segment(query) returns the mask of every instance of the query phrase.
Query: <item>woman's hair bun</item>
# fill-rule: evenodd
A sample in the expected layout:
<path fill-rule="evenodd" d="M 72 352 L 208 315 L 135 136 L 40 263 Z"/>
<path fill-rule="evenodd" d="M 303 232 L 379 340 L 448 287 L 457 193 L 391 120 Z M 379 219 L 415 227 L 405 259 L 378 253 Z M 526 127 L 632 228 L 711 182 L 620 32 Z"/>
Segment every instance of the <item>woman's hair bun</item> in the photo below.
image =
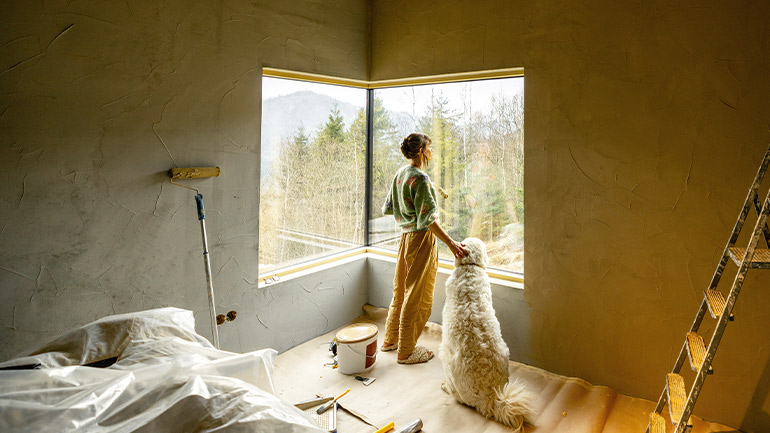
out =
<path fill-rule="evenodd" d="M 413 133 L 403 139 L 401 146 L 401 151 L 404 156 L 408 159 L 413 159 L 417 157 L 421 149 L 428 145 L 431 141 L 431 140 L 427 135 L 419 133 Z"/>

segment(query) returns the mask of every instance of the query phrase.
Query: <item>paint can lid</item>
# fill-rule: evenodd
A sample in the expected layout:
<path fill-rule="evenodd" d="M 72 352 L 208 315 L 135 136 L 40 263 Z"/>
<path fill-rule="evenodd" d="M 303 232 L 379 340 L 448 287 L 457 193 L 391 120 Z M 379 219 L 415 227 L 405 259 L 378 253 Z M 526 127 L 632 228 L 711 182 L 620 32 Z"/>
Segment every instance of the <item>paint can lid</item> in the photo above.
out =
<path fill-rule="evenodd" d="M 357 323 L 346 326 L 338 331 L 335 338 L 338 342 L 347 344 L 360 342 L 368 339 L 378 334 L 378 329 L 376 325 L 369 323 Z"/>

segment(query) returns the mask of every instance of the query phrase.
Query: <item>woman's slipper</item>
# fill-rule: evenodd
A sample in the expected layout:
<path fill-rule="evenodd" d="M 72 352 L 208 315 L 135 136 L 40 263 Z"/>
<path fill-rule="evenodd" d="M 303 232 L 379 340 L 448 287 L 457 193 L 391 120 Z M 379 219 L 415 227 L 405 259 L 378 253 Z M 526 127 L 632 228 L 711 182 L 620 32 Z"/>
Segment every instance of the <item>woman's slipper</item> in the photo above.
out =
<path fill-rule="evenodd" d="M 398 345 L 396 344 L 392 344 L 390 345 L 383 345 L 380 350 L 383 352 L 386 352 L 396 350 L 398 349 Z"/>
<path fill-rule="evenodd" d="M 420 346 L 416 346 L 412 353 L 405 359 L 399 359 L 396 361 L 400 364 L 411 364 L 424 363 L 428 361 L 433 358 L 434 354 L 424 347 Z"/>

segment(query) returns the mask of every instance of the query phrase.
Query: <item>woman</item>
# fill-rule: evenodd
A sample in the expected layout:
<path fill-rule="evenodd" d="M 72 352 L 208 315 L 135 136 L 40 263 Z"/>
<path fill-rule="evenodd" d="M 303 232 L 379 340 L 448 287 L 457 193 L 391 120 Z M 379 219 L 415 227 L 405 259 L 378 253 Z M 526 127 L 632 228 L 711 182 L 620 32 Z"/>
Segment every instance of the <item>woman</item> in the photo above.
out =
<path fill-rule="evenodd" d="M 404 139 L 401 145 L 401 152 L 412 163 L 399 169 L 395 175 L 383 209 L 384 214 L 394 216 L 402 231 L 395 272 L 393 297 L 388 313 L 385 336 L 382 351 L 398 350 L 398 364 L 411 364 L 427 362 L 434 354 L 422 346 L 415 345 L 431 312 L 438 261 L 437 237 L 447 245 L 456 258 L 460 258 L 466 255 L 463 245 L 453 240 L 441 227 L 435 189 L 428 175 L 423 170 L 432 156 L 431 139 L 425 134 L 413 133 Z"/>

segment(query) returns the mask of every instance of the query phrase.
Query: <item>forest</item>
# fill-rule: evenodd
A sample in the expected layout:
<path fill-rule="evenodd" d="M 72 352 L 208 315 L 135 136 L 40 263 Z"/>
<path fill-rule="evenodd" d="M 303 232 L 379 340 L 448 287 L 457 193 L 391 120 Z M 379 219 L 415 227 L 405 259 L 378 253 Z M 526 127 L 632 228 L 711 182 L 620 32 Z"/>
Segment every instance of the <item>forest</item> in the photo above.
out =
<path fill-rule="evenodd" d="M 260 273 L 365 244 L 364 224 L 369 224 L 372 245 L 397 250 L 400 232 L 391 216 L 383 216 L 381 209 L 396 170 L 409 162 L 400 153 L 400 143 L 410 132 L 423 132 L 432 138 L 433 155 L 426 170 L 438 191 L 441 224 L 454 239 L 460 241 L 467 237 L 478 237 L 487 244 L 491 267 L 523 273 L 523 96 L 493 95 L 486 109 L 481 111 L 453 110 L 447 98 L 435 91 L 423 113 L 405 119 L 386 110 L 375 92 L 373 116 L 372 215 L 365 217 L 366 112 L 361 108 L 348 127 L 336 106 L 331 109 L 327 120 L 315 130 L 309 131 L 300 126 L 281 139 L 278 156 L 262 180 L 260 204 Z M 439 241 L 440 257 L 452 259 L 450 251 Z"/>

